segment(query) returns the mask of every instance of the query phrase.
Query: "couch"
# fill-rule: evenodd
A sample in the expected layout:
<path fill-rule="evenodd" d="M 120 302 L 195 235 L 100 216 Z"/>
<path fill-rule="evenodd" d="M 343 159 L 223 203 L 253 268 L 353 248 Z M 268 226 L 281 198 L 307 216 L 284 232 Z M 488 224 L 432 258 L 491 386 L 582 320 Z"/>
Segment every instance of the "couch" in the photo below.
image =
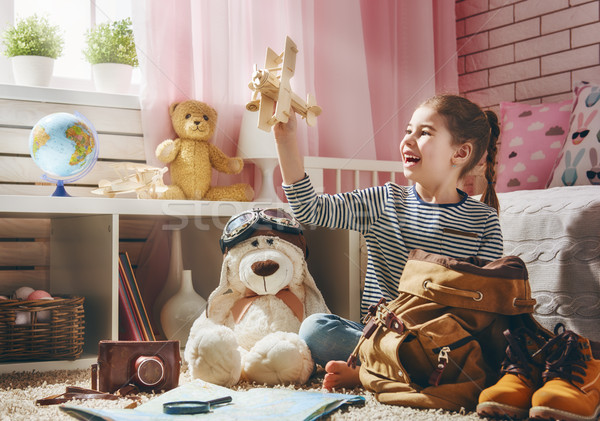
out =
<path fill-rule="evenodd" d="M 600 341 L 600 167 L 597 162 L 600 155 L 600 82 L 575 81 L 571 98 L 556 102 L 533 104 L 504 102 L 500 104 L 501 135 L 498 156 L 498 172 L 496 188 L 499 193 L 501 211 L 500 220 L 504 237 L 504 253 L 519 256 L 527 265 L 533 297 L 537 300 L 534 317 L 546 328 L 553 329 L 559 323 L 576 332 L 596 341 Z"/>
<path fill-rule="evenodd" d="M 499 193 L 500 209 L 500 221 L 504 238 L 504 254 L 519 256 L 527 266 L 532 294 L 537 301 L 533 316 L 544 327 L 551 330 L 560 322 L 567 328 L 596 341 L 600 341 L 600 186 L 583 185 L 535 190 L 523 190 Z"/>

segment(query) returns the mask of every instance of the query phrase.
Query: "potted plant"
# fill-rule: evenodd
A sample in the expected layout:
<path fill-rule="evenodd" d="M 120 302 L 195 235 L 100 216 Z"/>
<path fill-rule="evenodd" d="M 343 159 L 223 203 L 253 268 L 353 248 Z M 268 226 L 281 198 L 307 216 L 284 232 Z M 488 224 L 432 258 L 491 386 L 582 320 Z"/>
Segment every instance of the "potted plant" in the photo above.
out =
<path fill-rule="evenodd" d="M 138 65 L 138 61 L 133 34 L 131 18 L 127 18 L 122 20 L 101 24 L 87 31 L 86 36 L 87 47 L 82 52 L 92 67 L 94 81 L 97 90 L 116 93 L 124 93 L 130 85 L 132 69 Z"/>
<path fill-rule="evenodd" d="M 48 86 L 52 76 L 55 59 L 62 54 L 64 41 L 62 33 L 58 26 L 54 26 L 49 23 L 46 17 L 40 17 L 35 14 L 19 21 L 13 26 L 8 28 L 3 34 L 4 54 L 12 61 L 13 75 L 17 84 L 44 86 Z"/>

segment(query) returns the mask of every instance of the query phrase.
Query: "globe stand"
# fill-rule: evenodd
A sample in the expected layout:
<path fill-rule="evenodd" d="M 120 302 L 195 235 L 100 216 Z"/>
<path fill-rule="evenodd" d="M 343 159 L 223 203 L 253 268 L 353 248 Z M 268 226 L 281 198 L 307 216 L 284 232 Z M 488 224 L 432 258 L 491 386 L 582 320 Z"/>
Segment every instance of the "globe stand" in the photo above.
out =
<path fill-rule="evenodd" d="M 55 190 L 52 194 L 51 196 L 64 197 L 71 197 L 71 195 L 67 193 L 64 187 L 64 181 L 62 180 L 57 180 L 57 186 Z"/>

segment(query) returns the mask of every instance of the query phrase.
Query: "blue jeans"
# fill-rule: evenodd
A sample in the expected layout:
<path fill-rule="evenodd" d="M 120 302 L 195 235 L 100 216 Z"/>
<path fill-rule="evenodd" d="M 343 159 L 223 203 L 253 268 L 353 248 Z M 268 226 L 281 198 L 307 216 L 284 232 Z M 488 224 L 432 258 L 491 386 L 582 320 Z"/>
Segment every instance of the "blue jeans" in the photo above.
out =
<path fill-rule="evenodd" d="M 311 352 L 314 362 L 324 367 L 328 361 L 335 360 L 339 360 L 346 361 L 355 348 L 362 333 L 364 326 L 360 323 L 348 320 L 336 315 L 332 314 L 317 313 L 309 316 L 303 321 L 299 330 L 299 335 L 307 344 Z"/>

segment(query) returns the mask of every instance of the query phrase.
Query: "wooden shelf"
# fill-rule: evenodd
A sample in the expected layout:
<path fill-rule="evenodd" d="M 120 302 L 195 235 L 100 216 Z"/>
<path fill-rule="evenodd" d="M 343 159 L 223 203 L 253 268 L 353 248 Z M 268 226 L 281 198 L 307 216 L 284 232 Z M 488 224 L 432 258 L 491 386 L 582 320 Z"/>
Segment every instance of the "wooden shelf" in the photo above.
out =
<path fill-rule="evenodd" d="M 206 298 L 219 284 L 222 256 L 217 242 L 229 217 L 247 209 L 274 205 L 262 203 L 148 200 L 113 198 L 23 196 L 0 196 L 0 222 L 5 221 L 15 227 L 10 230 L 10 236 L 37 237 L 28 226 L 28 220 L 37 223 L 41 235 L 49 235 L 49 258 L 46 267 L 41 268 L 48 278 L 47 287 L 54 294 L 85 296 L 85 334 L 84 357 L 74 361 L 53 361 L 0 363 L 0 372 L 87 368 L 96 358 L 98 341 L 105 339 L 118 340 L 118 262 L 120 227 L 124 222 L 127 227 L 145 226 L 147 222 L 164 220 L 163 230 L 182 229 L 182 241 L 185 266 L 195 274 L 194 283 L 198 293 Z M 310 271 L 332 312 L 358 321 L 360 285 L 359 233 L 311 227 L 305 227 L 305 234 L 310 252 L 307 262 Z M 288 204 L 280 203 L 276 205 L 288 209 Z"/>
<path fill-rule="evenodd" d="M 176 219 L 183 217 L 202 216 L 221 216 L 228 217 L 240 212 L 254 207 L 269 206 L 288 207 L 285 203 L 270 204 L 254 202 L 221 202 L 178 200 L 159 200 L 124 198 L 87 197 L 63 197 L 12 195 L 0 195 L 0 211 L 4 216 L 25 217 L 57 217 L 62 216 L 102 214 L 107 215 L 129 215 L 159 217 L 158 216 Z"/>

